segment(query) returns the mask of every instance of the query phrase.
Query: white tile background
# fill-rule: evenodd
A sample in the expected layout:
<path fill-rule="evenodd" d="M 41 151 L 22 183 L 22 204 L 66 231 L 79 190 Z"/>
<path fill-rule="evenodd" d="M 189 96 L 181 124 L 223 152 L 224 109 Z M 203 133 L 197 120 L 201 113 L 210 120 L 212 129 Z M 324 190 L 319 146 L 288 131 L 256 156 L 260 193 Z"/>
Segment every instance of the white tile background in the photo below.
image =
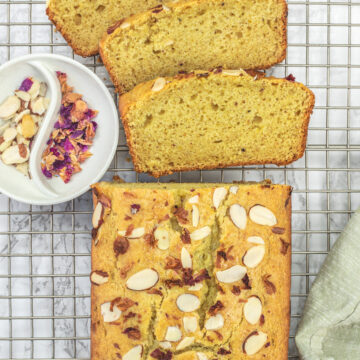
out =
<path fill-rule="evenodd" d="M 327 253 L 346 223 L 352 211 L 360 206 L 360 0 L 314 1 L 294 1 L 289 1 L 288 52 L 286 61 L 267 72 L 276 76 L 283 76 L 293 72 L 297 79 L 310 87 L 316 95 L 316 106 L 311 120 L 306 154 L 302 159 L 286 167 L 251 167 L 177 174 L 165 177 L 159 181 L 222 181 L 271 179 L 275 182 L 291 184 L 294 188 L 293 199 L 293 248 L 290 349 L 288 358 L 297 359 L 297 354 L 293 338 L 309 289 Z M 90 269 L 90 235 L 91 199 L 88 193 L 73 201 L 55 206 L 30 206 L 16 202 L 0 194 L 0 359 L 31 359 L 48 358 L 89 359 L 90 287 L 88 276 Z M 55 32 L 45 14 L 45 1 L 13 0 L 0 0 L 0 64 L 15 57 L 30 53 L 52 52 L 72 57 L 93 69 L 113 91 L 106 71 L 97 57 L 85 59 L 74 55 L 59 33 Z M 116 173 L 127 181 L 155 181 L 147 175 L 135 175 L 122 131 L 117 153 L 105 179 L 110 180 Z"/>

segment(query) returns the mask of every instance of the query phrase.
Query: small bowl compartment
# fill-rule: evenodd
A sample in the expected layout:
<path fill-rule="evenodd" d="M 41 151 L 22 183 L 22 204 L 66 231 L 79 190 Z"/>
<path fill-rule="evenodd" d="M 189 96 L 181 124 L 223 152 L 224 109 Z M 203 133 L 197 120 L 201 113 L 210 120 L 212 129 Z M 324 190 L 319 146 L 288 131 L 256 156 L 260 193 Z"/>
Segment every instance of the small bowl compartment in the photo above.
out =
<path fill-rule="evenodd" d="M 47 84 L 47 88 L 46 97 L 50 99 L 50 103 L 38 131 L 33 140 L 30 151 L 29 168 L 32 179 L 33 173 L 30 168 L 32 160 L 36 155 L 34 150 L 36 144 L 44 134 L 44 129 L 52 125 L 51 120 L 59 110 L 61 98 L 60 89 L 56 81 L 56 77 L 49 79 L 50 71 L 45 68 L 43 64 L 37 61 L 27 61 L 18 66 L 9 66 L 4 71 L 0 71 L 0 81 L 4 90 L 0 94 L 0 103 L 3 103 L 9 96 L 14 95 L 14 91 L 18 89 L 25 78 L 31 77 Z M 9 190 L 22 196 L 26 195 L 26 190 L 28 186 L 32 186 L 34 181 L 27 177 L 17 170 L 11 165 L 5 165 L 0 159 L 0 184 L 4 184 Z M 48 188 L 41 183 L 39 187 L 38 185 L 33 189 L 39 197 L 44 195 L 49 196 L 57 196 L 46 190 Z M 0 127 L 7 121 L 0 120 Z"/>
<path fill-rule="evenodd" d="M 30 55 L 13 60 L 0 67 L 0 79 L 3 90 L 0 95 L 0 103 L 16 90 L 24 79 L 30 76 L 47 83 L 48 87 L 46 97 L 50 98 L 50 104 L 42 123 L 32 145 L 30 155 L 30 172 L 33 179 L 29 179 L 18 171 L 12 166 L 0 163 L 0 190 L 9 196 L 24 202 L 34 204 L 54 204 L 69 200 L 78 196 L 87 191 L 92 183 L 99 181 L 109 166 L 117 147 L 119 127 L 119 120 L 114 101 L 107 88 L 97 76 L 83 65 L 71 59 L 62 56 L 49 54 L 40 55 Z M 82 94 L 85 102 L 94 110 L 98 110 L 98 115 L 93 119 L 99 124 L 90 150 L 93 155 L 81 164 L 82 171 L 73 175 L 69 183 L 65 184 L 60 177 L 46 178 L 41 172 L 41 158 L 47 142 L 57 120 L 61 102 L 61 94 L 59 84 L 56 78 L 56 70 L 68 74 L 68 84 L 74 87 L 74 92 Z"/>

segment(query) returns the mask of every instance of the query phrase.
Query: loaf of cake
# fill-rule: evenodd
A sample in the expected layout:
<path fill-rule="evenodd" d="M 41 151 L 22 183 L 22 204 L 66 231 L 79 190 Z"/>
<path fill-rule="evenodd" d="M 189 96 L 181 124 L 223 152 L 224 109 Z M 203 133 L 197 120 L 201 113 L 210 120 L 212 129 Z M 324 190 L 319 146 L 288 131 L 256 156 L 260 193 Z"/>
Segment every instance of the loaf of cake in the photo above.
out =
<path fill-rule="evenodd" d="M 238 165 L 269 164 L 285 165 L 303 156 L 306 143 L 308 123 L 314 104 L 314 94 L 302 84 L 294 82 L 292 76 L 287 79 L 266 78 L 263 73 L 246 72 L 241 70 L 224 70 L 220 68 L 212 71 L 196 71 L 189 74 L 181 74 L 172 78 L 161 78 L 141 84 L 120 98 L 119 107 L 135 169 L 139 172 L 147 172 L 156 177 L 176 171 L 214 168 Z"/>
<path fill-rule="evenodd" d="M 103 182 L 93 185 L 94 212 L 92 219 L 93 228 L 91 289 L 91 348 L 92 360 L 114 359 L 140 360 L 246 360 L 283 360 L 287 359 L 290 303 L 290 273 L 291 251 L 290 247 L 291 187 L 283 185 L 273 185 L 269 182 L 253 184 L 120 184 Z"/>
<path fill-rule="evenodd" d="M 162 0 L 88 0 L 48 0 L 46 12 L 49 18 L 60 32 L 76 54 L 86 57 L 97 54 L 99 42 L 102 36 L 113 23 L 136 12 L 144 11 L 149 8 L 162 3 Z"/>
<path fill-rule="evenodd" d="M 168 3 L 119 21 L 106 32 L 100 43 L 100 54 L 113 82 L 120 93 L 131 90 L 136 84 L 161 76 L 174 76 L 180 71 L 191 71 L 197 69 L 209 69 L 220 66 L 232 69 L 242 68 L 247 69 L 265 69 L 285 59 L 287 42 L 286 38 L 287 6 L 285 0 L 191 0 L 189 1 Z"/>

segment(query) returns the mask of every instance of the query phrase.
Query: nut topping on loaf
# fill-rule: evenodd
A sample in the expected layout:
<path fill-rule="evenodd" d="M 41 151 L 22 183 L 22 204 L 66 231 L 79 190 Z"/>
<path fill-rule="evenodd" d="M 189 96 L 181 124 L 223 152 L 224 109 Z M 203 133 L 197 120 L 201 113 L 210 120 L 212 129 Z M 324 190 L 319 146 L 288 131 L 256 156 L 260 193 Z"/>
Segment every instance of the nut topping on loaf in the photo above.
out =
<path fill-rule="evenodd" d="M 160 78 L 156 79 L 152 88 L 152 91 L 156 92 L 159 91 L 163 89 L 166 83 L 166 80 L 163 78 Z"/>
<path fill-rule="evenodd" d="M 91 272 L 90 277 L 91 283 L 96 285 L 100 285 L 106 283 L 108 280 L 109 276 L 107 272 L 104 272 L 100 270 L 95 270 Z"/>
<path fill-rule="evenodd" d="M 120 184 L 100 183 L 94 185 L 95 210 L 101 195 L 106 196 L 110 204 L 97 233 L 97 243 L 93 245 L 92 260 L 92 360 L 102 359 L 106 350 L 107 358 L 137 359 L 141 360 L 160 359 L 215 359 L 220 355 L 229 360 L 246 359 L 254 354 L 271 359 L 285 359 L 287 355 L 287 340 L 289 325 L 289 302 L 290 278 L 290 250 L 284 254 L 279 251 L 279 237 L 290 246 L 290 209 L 283 206 L 290 192 L 290 187 L 277 185 L 239 184 L 235 192 L 230 190 L 232 186 L 225 184 Z M 245 211 L 245 226 L 237 227 L 230 216 L 230 208 L 237 204 Z M 179 213 L 189 215 L 193 206 L 197 207 L 201 218 L 195 227 L 192 221 L 180 222 Z M 124 216 L 136 208 L 136 214 L 130 222 Z M 251 220 L 250 212 L 255 208 L 258 222 Z M 274 232 L 273 217 L 276 217 L 276 227 L 284 230 Z M 153 245 L 149 246 L 148 236 L 153 236 Z M 191 240 L 183 242 L 184 233 Z M 132 206 L 136 197 L 136 207 Z"/>

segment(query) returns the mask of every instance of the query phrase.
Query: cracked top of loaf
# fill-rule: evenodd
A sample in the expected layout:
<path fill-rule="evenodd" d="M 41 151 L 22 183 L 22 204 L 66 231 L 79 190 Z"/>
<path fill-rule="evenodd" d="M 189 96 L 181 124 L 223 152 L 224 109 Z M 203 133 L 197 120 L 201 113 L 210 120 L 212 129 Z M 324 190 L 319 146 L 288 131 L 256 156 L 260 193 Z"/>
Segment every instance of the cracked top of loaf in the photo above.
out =
<path fill-rule="evenodd" d="M 93 186 L 94 210 L 93 217 L 92 274 L 92 313 L 91 336 L 92 359 L 112 359 L 135 360 L 167 360 L 278 359 L 287 359 L 289 321 L 291 204 L 290 200 L 291 188 L 285 185 L 274 185 L 268 182 L 256 184 L 126 184 L 101 182 Z"/>

